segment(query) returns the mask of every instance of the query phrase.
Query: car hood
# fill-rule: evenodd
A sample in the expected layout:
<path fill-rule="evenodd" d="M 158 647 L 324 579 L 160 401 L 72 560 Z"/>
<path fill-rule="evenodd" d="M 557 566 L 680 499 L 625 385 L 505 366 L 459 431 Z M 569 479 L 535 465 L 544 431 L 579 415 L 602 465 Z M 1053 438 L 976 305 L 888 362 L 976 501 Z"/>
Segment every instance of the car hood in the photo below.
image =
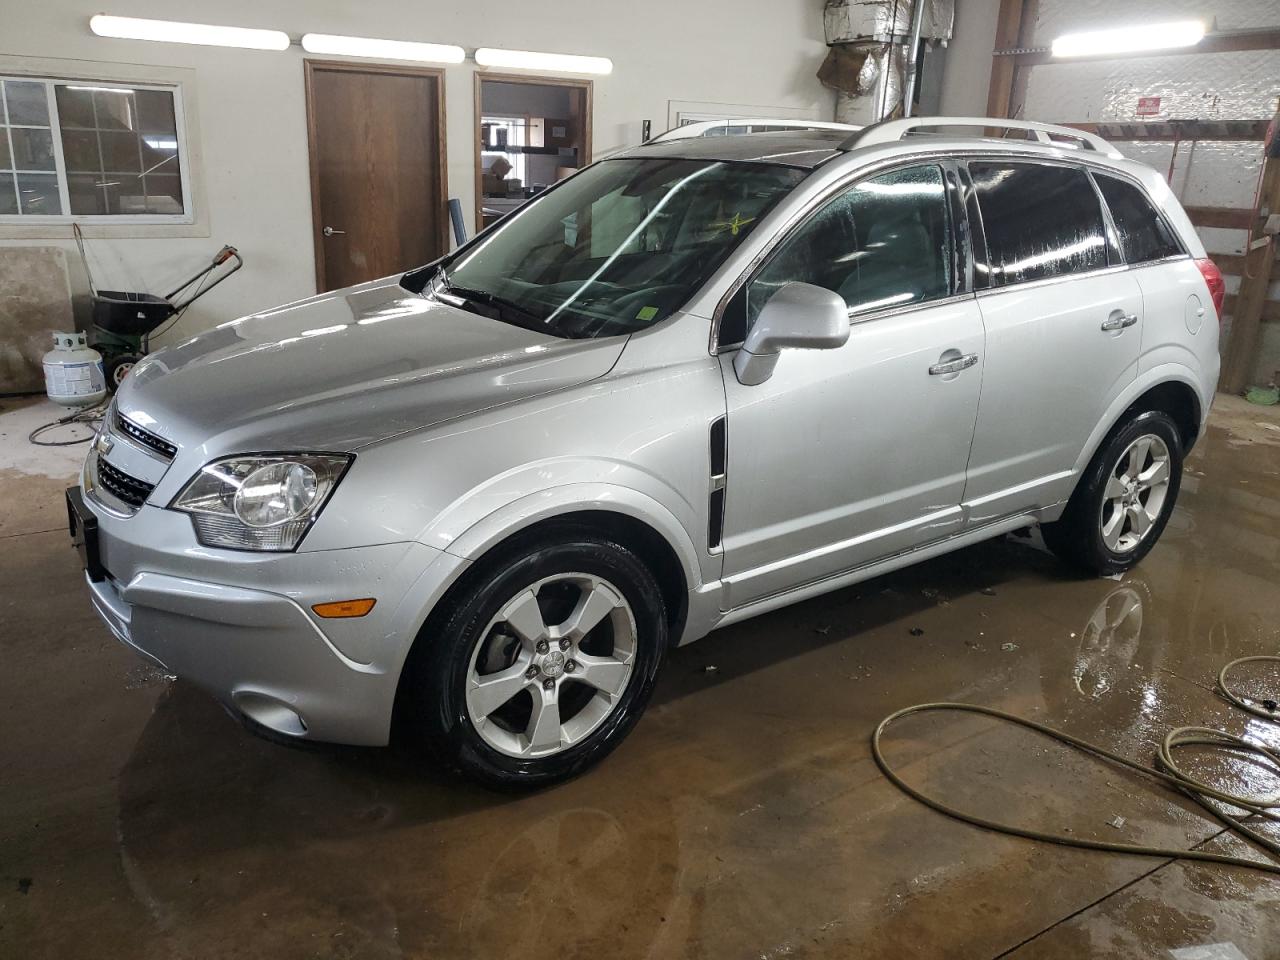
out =
<path fill-rule="evenodd" d="M 606 374 L 617 360 L 627 339 L 567 340 L 493 320 L 405 290 L 393 280 L 382 280 L 310 299 L 223 324 L 184 343 L 158 351 L 139 364 L 120 387 L 118 411 L 183 448 L 203 447 L 207 456 L 256 450 L 355 450 L 379 440 L 495 406 L 573 386 Z"/>

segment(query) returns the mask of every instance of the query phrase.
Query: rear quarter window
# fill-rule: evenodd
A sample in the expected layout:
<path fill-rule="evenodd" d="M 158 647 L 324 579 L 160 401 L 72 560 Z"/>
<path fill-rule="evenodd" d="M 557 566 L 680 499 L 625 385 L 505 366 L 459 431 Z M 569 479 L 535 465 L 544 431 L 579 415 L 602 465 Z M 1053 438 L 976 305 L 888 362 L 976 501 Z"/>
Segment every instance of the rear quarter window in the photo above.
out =
<path fill-rule="evenodd" d="M 1122 252 L 1127 263 L 1141 263 L 1179 255 L 1184 252 L 1176 237 L 1142 190 L 1132 184 L 1118 178 L 1095 172 L 1094 176 L 1107 204 L 1119 235 Z"/>
<path fill-rule="evenodd" d="M 997 286 L 1086 272 L 1108 266 L 1108 240 L 1098 195 L 1083 168 L 1027 162 L 976 161 L 968 164 L 981 212 L 992 282 Z"/>

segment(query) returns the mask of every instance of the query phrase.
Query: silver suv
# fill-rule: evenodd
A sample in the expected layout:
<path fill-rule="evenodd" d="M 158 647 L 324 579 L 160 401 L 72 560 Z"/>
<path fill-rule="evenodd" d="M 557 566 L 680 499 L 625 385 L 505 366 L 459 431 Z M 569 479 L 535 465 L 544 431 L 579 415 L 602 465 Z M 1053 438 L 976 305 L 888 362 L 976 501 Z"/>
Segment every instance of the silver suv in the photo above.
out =
<path fill-rule="evenodd" d="M 495 786 L 542 785 L 578 773 L 618 745 L 644 709 L 667 650 L 725 625 L 1004 533 L 1037 525 L 1063 560 L 1102 575 L 1135 565 L 1160 538 L 1178 493 L 1183 458 L 1201 430 L 1216 386 L 1222 281 L 1164 180 L 1096 137 L 1060 127 L 979 119 L 925 118 L 851 130 L 789 130 L 711 137 L 671 135 L 587 167 L 431 266 L 232 321 L 144 360 L 123 384 L 67 502 L 94 605 L 116 636 L 168 670 L 206 688 L 252 725 L 282 737 L 384 745 L 395 728 L 444 763 Z M 1013 127 L 1022 139 L 924 133 L 941 125 Z"/>

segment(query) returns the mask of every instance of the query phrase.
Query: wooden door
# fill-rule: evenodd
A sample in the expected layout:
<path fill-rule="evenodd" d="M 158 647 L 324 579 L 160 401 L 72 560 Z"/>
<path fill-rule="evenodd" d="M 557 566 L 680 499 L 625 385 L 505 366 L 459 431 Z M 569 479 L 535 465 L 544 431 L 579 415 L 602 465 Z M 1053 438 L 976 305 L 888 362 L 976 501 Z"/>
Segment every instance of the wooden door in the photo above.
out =
<path fill-rule="evenodd" d="M 314 240 L 318 291 L 323 292 L 386 276 L 432 261 L 447 251 L 447 222 L 442 74 L 438 70 L 306 60 L 305 64 L 311 171 Z"/>

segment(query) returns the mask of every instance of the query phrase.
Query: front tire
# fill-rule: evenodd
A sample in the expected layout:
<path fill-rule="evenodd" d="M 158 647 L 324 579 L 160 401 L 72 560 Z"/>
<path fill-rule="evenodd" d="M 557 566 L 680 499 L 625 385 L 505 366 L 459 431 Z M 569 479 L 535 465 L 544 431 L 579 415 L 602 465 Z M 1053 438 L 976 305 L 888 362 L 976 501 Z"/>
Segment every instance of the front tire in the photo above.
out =
<path fill-rule="evenodd" d="M 1155 545 L 1168 522 L 1180 488 L 1183 458 L 1181 437 L 1173 419 L 1161 410 L 1141 412 L 1116 428 L 1100 447 L 1080 480 L 1060 520 L 1041 526 L 1046 544 L 1063 560 L 1100 577 L 1125 571 L 1138 564 Z"/>
<path fill-rule="evenodd" d="M 400 708 L 414 737 L 447 765 L 480 782 L 499 789 L 530 789 L 569 779 L 601 760 L 628 734 L 649 700 L 668 642 L 667 617 L 661 589 L 645 564 L 625 546 L 589 531 L 565 527 L 556 535 L 520 545 L 492 561 L 481 561 L 438 617 L 432 617 L 412 652 L 400 690 Z"/>

